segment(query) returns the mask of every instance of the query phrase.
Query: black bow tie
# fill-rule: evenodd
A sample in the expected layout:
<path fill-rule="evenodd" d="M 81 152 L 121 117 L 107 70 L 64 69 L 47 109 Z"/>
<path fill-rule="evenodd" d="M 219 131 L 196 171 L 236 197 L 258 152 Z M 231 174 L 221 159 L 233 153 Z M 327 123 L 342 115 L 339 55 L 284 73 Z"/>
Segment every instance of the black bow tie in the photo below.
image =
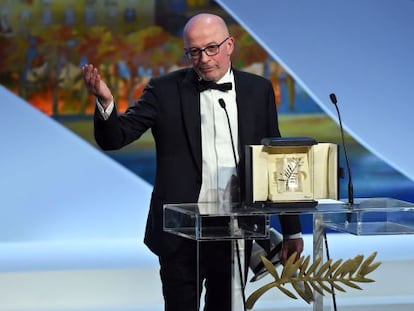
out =
<path fill-rule="evenodd" d="M 198 90 L 201 92 L 210 89 L 214 89 L 225 92 L 226 91 L 228 91 L 232 89 L 232 83 L 230 82 L 218 84 L 212 81 L 200 80 L 198 82 Z"/>

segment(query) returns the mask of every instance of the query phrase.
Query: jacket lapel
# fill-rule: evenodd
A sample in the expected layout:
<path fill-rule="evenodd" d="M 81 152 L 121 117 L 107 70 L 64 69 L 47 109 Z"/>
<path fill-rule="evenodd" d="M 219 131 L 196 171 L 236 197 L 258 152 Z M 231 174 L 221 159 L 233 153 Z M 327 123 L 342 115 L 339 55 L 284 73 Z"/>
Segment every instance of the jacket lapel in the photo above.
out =
<path fill-rule="evenodd" d="M 254 122 L 254 116 L 249 109 L 249 104 L 251 101 L 251 94 L 247 91 L 250 89 L 249 82 L 242 78 L 237 70 L 233 70 L 234 74 L 237 108 L 238 106 L 238 123 L 239 145 L 239 154 L 244 153 L 244 147 L 243 147 L 248 139 L 248 136 Z"/>
<path fill-rule="evenodd" d="M 182 112 L 182 116 L 186 133 L 196 166 L 200 174 L 202 173 L 201 134 L 200 99 L 199 92 L 196 88 L 195 82 L 196 78 L 195 74 L 193 70 L 189 70 L 184 80 L 179 83 L 179 89 L 181 97 Z"/>

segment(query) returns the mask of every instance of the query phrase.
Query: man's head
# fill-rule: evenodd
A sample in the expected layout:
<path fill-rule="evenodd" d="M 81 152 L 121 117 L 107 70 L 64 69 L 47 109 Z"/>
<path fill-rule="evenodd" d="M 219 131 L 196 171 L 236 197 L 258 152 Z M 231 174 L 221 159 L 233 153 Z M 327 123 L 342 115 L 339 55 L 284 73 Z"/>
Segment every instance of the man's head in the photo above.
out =
<path fill-rule="evenodd" d="M 234 39 L 229 34 L 227 26 L 222 18 L 216 15 L 203 13 L 191 18 L 187 23 L 184 29 L 184 45 L 186 53 L 194 69 L 200 77 L 206 80 L 218 81 L 226 74 L 231 64 L 230 58 L 234 48 Z"/>

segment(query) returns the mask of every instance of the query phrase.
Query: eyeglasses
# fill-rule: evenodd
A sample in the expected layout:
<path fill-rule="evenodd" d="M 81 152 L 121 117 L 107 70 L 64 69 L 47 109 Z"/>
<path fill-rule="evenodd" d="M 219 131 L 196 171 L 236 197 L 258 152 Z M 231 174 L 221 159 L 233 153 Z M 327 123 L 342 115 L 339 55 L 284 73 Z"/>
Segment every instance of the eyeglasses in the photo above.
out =
<path fill-rule="evenodd" d="M 202 52 L 205 52 L 207 56 L 212 56 L 217 55 L 220 51 L 220 46 L 226 42 L 230 37 L 228 37 L 218 44 L 212 44 L 202 49 L 193 47 L 194 48 L 185 49 L 185 54 L 188 58 L 192 60 L 196 60 L 200 58 L 202 54 Z"/>

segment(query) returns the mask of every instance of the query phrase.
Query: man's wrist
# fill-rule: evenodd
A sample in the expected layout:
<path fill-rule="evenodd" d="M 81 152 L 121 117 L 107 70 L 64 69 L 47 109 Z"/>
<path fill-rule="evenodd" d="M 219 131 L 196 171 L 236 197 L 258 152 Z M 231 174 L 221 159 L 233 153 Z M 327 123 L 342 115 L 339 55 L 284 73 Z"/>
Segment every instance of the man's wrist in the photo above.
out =
<path fill-rule="evenodd" d="M 107 99 L 100 97 L 96 96 L 95 95 L 96 99 L 103 108 L 105 110 L 112 104 L 114 100 L 113 101 L 113 97 L 112 97 L 108 99 Z"/>
<path fill-rule="evenodd" d="M 113 101 L 109 103 L 106 107 L 103 106 L 99 99 L 99 98 L 96 97 L 96 105 L 99 111 L 104 119 L 105 120 L 107 120 L 111 114 L 114 108 L 114 103 Z"/>
<path fill-rule="evenodd" d="M 298 239 L 302 238 L 302 234 L 300 231 L 299 233 L 287 235 L 283 235 L 285 236 L 282 238 L 291 240 L 294 239 Z"/>

